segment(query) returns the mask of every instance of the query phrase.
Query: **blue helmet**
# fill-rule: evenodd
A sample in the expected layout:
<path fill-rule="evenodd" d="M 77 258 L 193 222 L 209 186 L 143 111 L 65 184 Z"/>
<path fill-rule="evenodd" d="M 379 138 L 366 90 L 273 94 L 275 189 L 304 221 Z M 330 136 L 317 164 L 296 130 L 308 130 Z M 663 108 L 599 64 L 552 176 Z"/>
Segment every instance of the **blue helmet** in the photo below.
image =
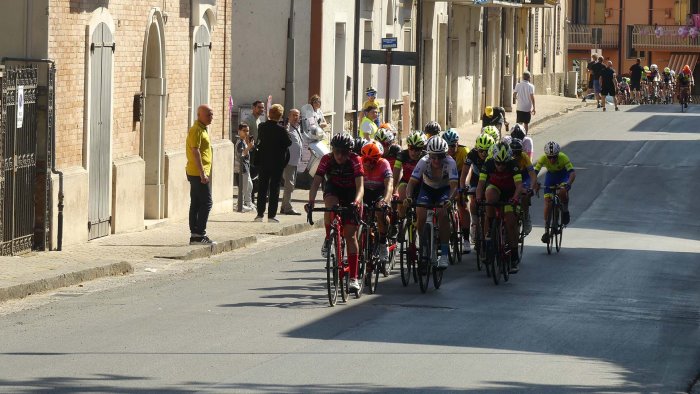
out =
<path fill-rule="evenodd" d="M 442 138 L 446 141 L 448 145 L 455 145 L 459 142 L 459 136 L 452 128 L 448 130 L 442 135 Z"/>

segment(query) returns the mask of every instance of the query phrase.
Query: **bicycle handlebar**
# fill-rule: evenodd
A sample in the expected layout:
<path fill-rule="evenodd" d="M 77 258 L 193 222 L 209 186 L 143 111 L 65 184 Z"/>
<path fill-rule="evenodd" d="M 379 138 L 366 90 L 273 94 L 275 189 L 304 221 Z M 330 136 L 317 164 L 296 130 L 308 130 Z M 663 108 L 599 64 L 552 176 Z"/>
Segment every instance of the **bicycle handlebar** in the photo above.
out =
<path fill-rule="evenodd" d="M 348 207 L 336 205 L 336 206 L 329 208 L 324 207 L 318 208 L 315 207 L 311 208 L 307 205 L 304 207 L 307 208 L 307 221 L 310 225 L 314 225 L 312 217 L 312 212 L 333 212 L 337 214 L 341 214 L 350 211 L 354 211 L 354 213 L 357 217 L 357 211 L 356 207 Z"/>

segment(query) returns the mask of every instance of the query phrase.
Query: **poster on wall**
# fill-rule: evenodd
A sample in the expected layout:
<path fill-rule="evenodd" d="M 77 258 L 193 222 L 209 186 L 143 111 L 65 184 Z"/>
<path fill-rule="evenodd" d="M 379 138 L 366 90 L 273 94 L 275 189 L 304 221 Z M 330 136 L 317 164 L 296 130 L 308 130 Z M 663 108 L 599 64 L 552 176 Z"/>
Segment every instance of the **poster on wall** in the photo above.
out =
<path fill-rule="evenodd" d="M 22 128 L 23 124 L 24 110 L 24 89 L 23 85 L 19 85 L 17 88 L 16 114 L 16 125 L 17 129 Z"/>

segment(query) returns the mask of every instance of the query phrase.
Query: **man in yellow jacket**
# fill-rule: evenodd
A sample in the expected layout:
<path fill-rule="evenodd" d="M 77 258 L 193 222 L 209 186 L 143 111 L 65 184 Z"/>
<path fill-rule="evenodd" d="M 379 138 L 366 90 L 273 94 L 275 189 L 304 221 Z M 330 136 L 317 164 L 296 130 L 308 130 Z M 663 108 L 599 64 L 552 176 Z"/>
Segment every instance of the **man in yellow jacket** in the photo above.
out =
<path fill-rule="evenodd" d="M 378 127 L 375 122 L 378 116 L 378 107 L 375 105 L 369 105 L 364 111 L 365 115 L 361 121 L 360 128 L 358 133 L 360 137 L 364 139 L 369 140 L 373 139 L 377 131 L 378 131 Z"/>

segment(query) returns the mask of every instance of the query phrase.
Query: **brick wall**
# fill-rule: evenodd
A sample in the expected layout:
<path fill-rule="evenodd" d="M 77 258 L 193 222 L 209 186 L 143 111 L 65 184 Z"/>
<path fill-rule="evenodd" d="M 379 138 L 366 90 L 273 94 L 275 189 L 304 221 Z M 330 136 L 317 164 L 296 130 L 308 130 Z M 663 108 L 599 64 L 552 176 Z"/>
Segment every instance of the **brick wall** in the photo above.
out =
<path fill-rule="evenodd" d="M 122 157 L 139 154 L 140 138 L 140 124 L 133 121 L 133 97 L 141 90 L 142 58 L 146 30 L 149 25 L 149 11 L 156 6 L 167 12 L 168 18 L 165 28 L 165 50 L 168 99 L 164 146 L 166 150 L 183 149 L 189 122 L 191 45 L 190 0 L 112 0 L 108 2 L 97 0 L 68 1 L 64 0 L 51 0 L 49 7 L 49 57 L 56 61 L 57 69 L 56 130 L 57 150 L 57 162 L 60 167 L 83 166 L 83 148 L 85 139 L 84 116 L 86 96 L 85 89 L 88 24 L 96 9 L 105 5 L 114 21 L 115 29 L 113 33 L 116 46 L 114 54 L 113 109 L 112 129 L 113 147 L 113 160 Z M 218 0 L 217 5 L 217 21 L 213 28 L 210 67 L 210 103 L 214 109 L 215 117 L 210 129 L 213 139 L 227 138 L 228 134 L 227 110 L 230 81 L 230 31 L 230 0 Z"/>

